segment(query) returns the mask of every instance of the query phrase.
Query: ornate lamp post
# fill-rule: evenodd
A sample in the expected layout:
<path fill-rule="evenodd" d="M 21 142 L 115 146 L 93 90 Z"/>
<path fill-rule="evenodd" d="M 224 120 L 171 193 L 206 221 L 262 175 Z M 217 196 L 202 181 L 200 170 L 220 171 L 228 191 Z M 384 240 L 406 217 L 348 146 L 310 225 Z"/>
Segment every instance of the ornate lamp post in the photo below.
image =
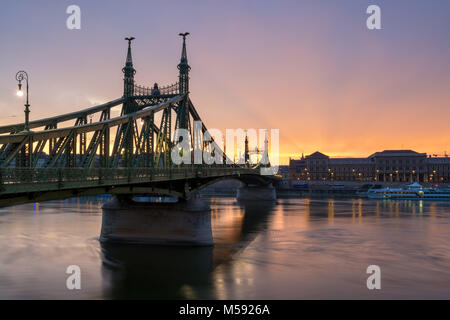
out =
<path fill-rule="evenodd" d="M 25 114 L 25 119 L 24 130 L 25 132 L 29 132 L 29 112 L 30 114 L 29 106 L 30 108 L 29 101 L 29 96 L 28 91 L 29 93 L 28 74 L 24 71 L 18 71 L 16 75 L 16 79 L 18 82 L 18 89 L 17 94 L 19 97 L 23 96 L 22 85 L 22 81 L 26 80 L 26 93 Z"/>

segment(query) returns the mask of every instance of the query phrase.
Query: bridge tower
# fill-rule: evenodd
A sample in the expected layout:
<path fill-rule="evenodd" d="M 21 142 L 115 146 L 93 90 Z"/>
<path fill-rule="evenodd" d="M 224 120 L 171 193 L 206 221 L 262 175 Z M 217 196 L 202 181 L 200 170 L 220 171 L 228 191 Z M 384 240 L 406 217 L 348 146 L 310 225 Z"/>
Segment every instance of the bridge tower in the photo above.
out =
<path fill-rule="evenodd" d="M 129 37 L 124 39 L 128 41 L 128 48 L 125 66 L 122 70 L 124 74 L 124 97 L 128 97 L 133 96 L 134 92 L 134 76 L 136 72 L 136 71 L 133 66 L 132 56 L 131 49 L 131 41 L 135 39 L 134 37 Z M 127 104 L 124 104 L 124 112 L 125 114 L 130 113 L 130 110 L 127 110 Z"/>
<path fill-rule="evenodd" d="M 186 45 L 186 38 L 189 34 L 187 31 L 186 33 L 182 33 L 178 34 L 183 38 L 182 50 L 180 62 L 177 67 L 179 71 L 179 90 L 180 94 L 185 94 L 185 98 L 180 104 L 177 115 L 176 128 L 189 129 L 189 101 L 188 97 L 189 91 L 189 72 L 191 68 L 188 63 Z"/>
<path fill-rule="evenodd" d="M 245 165 L 249 165 L 250 163 L 250 159 L 249 146 L 248 135 L 246 131 L 245 142 L 245 146 L 244 157 L 244 161 Z"/>
<path fill-rule="evenodd" d="M 186 37 L 190 34 L 187 32 L 185 33 L 180 33 L 179 35 L 183 37 L 182 51 L 180 63 L 178 64 L 179 76 L 179 87 L 180 93 L 185 94 L 189 92 L 189 72 L 191 68 L 188 63 L 186 45 Z"/>
<path fill-rule="evenodd" d="M 135 124 L 130 117 L 128 122 L 120 126 L 119 126 L 114 144 L 113 157 L 112 161 L 116 161 L 111 166 L 116 166 L 119 158 L 123 159 L 120 166 L 127 167 L 131 166 L 134 148 L 134 142 L 133 138 L 135 129 Z M 122 71 L 124 74 L 124 91 L 123 95 L 126 99 L 123 104 L 122 111 L 122 115 L 130 114 L 137 111 L 137 106 L 134 100 L 131 98 L 134 94 L 134 89 L 135 85 L 134 78 L 136 71 L 133 66 L 131 47 L 131 42 L 136 38 L 132 37 L 128 37 L 124 39 L 128 42 L 128 47 L 125 65 Z"/>
<path fill-rule="evenodd" d="M 264 147 L 264 151 L 262 157 L 260 161 L 261 166 L 264 167 L 270 167 L 269 152 L 268 145 L 267 130 L 265 133 Z"/>

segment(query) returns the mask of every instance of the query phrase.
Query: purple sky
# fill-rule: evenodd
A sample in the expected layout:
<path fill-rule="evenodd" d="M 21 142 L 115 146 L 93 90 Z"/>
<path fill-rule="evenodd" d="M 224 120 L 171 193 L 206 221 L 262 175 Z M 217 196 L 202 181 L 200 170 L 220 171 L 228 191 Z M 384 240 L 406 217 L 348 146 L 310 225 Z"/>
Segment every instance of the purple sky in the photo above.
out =
<path fill-rule="evenodd" d="M 209 128 L 280 128 L 281 158 L 319 150 L 330 155 L 366 156 L 374 151 L 396 148 L 410 148 L 422 152 L 441 153 L 450 151 L 450 107 L 450 1 L 376 0 L 242 1 L 111 1 L 89 0 L 18 1 L 2 0 L 0 14 L 0 125 L 23 121 L 23 101 L 15 97 L 16 83 L 14 77 L 17 70 L 24 69 L 30 74 L 31 120 L 77 110 L 122 96 L 122 73 L 126 52 L 125 36 L 134 35 L 133 54 L 137 83 L 151 86 L 155 81 L 162 85 L 176 82 L 181 43 L 177 33 L 189 31 L 188 54 L 191 67 L 191 98 Z M 370 31 L 366 28 L 366 9 L 369 4 L 378 4 L 382 11 L 382 30 Z M 66 7 L 72 4 L 80 5 L 82 14 L 82 30 L 66 29 Z"/>

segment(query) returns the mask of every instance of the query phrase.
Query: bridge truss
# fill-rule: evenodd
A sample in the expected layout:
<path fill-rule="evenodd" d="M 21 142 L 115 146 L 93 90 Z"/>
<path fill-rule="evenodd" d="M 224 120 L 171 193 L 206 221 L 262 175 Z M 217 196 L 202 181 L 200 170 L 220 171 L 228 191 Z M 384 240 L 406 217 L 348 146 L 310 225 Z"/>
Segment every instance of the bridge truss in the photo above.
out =
<path fill-rule="evenodd" d="M 174 165 L 171 160 L 171 150 L 178 143 L 175 130 L 184 129 L 189 130 L 191 151 L 198 142 L 194 141 L 194 121 L 202 121 L 189 96 L 189 70 L 186 48 L 186 34 L 181 34 L 183 38 L 181 59 L 178 65 L 179 75 L 178 82 L 169 86 L 161 87 L 156 84 L 152 87 L 147 87 L 136 84 L 134 78 L 136 71 L 133 66 L 131 51 L 131 41 L 135 38 L 128 38 L 128 51 L 124 70 L 124 89 L 123 96 L 109 102 L 79 111 L 29 122 L 29 130 L 25 131 L 24 123 L 9 125 L 0 127 L 0 202 L 22 191 L 21 196 L 30 200 L 42 198 L 42 192 L 53 192 L 67 190 L 71 195 L 80 194 L 80 188 L 84 185 L 95 183 L 95 188 L 104 188 L 96 193 L 111 193 L 114 186 L 114 181 L 121 185 L 127 185 L 132 189 L 136 184 L 145 183 L 150 186 L 153 194 L 157 188 L 160 193 L 186 196 L 200 184 L 204 185 L 220 177 L 231 176 L 259 175 L 260 171 L 232 164 L 214 165 L 215 171 L 196 165 Z M 225 155 L 216 143 L 212 140 L 208 142 L 200 142 L 202 151 L 211 151 L 213 147 L 226 159 Z M 195 185 L 186 186 L 186 181 L 192 181 L 200 176 Z M 154 187 L 154 181 L 164 183 L 163 189 Z M 121 109 L 119 116 L 113 116 L 116 106 Z M 167 182 L 181 179 L 176 187 Z M 203 134 L 208 130 L 203 123 L 201 130 Z"/>
<path fill-rule="evenodd" d="M 176 143 L 175 130 L 183 128 L 188 130 L 193 138 L 193 121 L 201 121 L 198 113 L 189 97 L 188 85 L 180 82 L 164 87 L 155 86 L 151 88 L 135 84 L 134 79 L 135 71 L 132 64 L 130 41 L 129 41 L 127 61 L 123 71 L 125 75 L 124 82 L 124 93 L 122 97 L 106 103 L 76 112 L 30 122 L 29 127 L 31 131 L 24 131 L 24 123 L 0 127 L 0 168 L 83 168 L 102 167 L 106 168 L 133 167 L 167 168 L 172 166 L 170 159 L 170 150 Z M 187 61 L 185 39 L 183 39 L 183 52 L 179 68 L 181 81 L 188 82 L 186 75 L 190 69 Z M 112 109 L 122 104 L 121 114 L 112 118 Z M 60 125 L 72 120 L 73 126 L 60 127 Z M 203 144 L 203 149 L 208 149 L 213 141 Z M 207 130 L 203 125 L 202 132 Z"/>

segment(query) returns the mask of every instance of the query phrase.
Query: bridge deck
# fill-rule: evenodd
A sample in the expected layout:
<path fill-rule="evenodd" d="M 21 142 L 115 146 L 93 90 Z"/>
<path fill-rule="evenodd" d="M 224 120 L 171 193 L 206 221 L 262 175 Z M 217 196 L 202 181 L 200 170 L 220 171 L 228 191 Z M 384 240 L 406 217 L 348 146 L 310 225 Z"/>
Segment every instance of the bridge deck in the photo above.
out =
<path fill-rule="evenodd" d="M 82 194 L 100 194 L 125 192 L 123 186 L 127 188 L 134 193 L 153 191 L 155 193 L 162 190 L 147 186 L 165 182 L 169 183 L 174 182 L 182 183 L 194 180 L 203 180 L 202 185 L 207 180 L 211 181 L 224 178 L 241 178 L 247 176 L 266 178 L 260 175 L 260 169 L 232 167 L 200 167 L 191 166 L 178 168 L 93 168 L 89 169 L 77 168 L 51 168 L 39 169 L 17 168 L 6 168 L 0 169 L 0 206 L 7 206 L 10 199 L 21 198 L 21 200 L 13 203 L 21 203 L 39 200 L 38 194 L 47 196 L 40 199 L 61 199 Z M 185 196 L 178 188 L 170 194 L 181 196 Z"/>

